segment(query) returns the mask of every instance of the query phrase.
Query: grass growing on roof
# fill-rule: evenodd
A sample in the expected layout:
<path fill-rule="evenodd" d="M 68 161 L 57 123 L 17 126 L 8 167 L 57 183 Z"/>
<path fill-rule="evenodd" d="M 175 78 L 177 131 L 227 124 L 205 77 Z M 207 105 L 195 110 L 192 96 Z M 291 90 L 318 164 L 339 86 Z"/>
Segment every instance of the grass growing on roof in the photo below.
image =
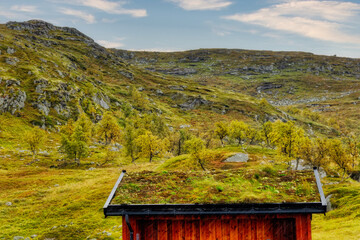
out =
<path fill-rule="evenodd" d="M 111 204 L 196 204 L 239 203 L 269 203 L 292 202 L 319 202 L 318 193 L 314 177 L 313 171 L 276 171 L 269 168 L 265 168 L 261 170 L 234 170 L 203 172 L 170 172 L 166 171 L 160 172 L 156 172 L 148 171 L 127 173 L 123 179 L 117 190 L 117 193 Z"/>

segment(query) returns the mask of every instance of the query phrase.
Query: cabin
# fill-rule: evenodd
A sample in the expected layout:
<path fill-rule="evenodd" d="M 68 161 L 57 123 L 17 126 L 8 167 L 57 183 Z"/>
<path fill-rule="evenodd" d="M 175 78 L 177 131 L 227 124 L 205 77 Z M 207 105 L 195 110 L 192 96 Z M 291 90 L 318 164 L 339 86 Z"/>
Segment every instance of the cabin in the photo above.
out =
<path fill-rule="evenodd" d="M 104 216 L 122 216 L 123 226 L 123 240 L 246 240 L 310 240 L 312 213 L 326 213 L 326 203 L 317 169 L 315 167 L 313 171 L 267 171 L 242 169 L 205 172 L 142 172 L 130 173 L 122 172 L 104 206 Z"/>

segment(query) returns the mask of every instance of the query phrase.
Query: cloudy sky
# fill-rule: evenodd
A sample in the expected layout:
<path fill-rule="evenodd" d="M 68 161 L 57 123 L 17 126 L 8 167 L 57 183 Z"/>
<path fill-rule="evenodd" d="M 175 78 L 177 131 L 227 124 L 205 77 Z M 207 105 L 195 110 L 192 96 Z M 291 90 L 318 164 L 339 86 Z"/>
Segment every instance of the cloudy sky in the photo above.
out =
<path fill-rule="evenodd" d="M 59 26 L 67 26 L 74 27 L 86 34 L 105 47 L 136 50 L 167 51 L 173 51 L 203 48 L 232 48 L 261 50 L 304 51 L 318 54 L 342 56 L 360 58 L 360 0 L 327 1 L 315 0 L 251 0 L 247 1 L 237 0 L 30 0 L 0 0 L 0 22 L 4 23 L 8 21 L 24 21 L 32 19 L 39 19 L 47 21 Z"/>

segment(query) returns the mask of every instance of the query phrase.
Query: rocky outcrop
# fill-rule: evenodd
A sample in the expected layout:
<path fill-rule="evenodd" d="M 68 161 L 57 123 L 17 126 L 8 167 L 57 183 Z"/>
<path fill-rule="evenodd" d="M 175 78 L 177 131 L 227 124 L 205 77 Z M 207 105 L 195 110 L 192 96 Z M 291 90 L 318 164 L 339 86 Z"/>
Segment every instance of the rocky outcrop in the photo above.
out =
<path fill-rule="evenodd" d="M 196 74 L 197 72 L 197 70 L 193 68 L 182 68 L 164 69 L 146 68 L 146 70 L 154 72 L 159 72 L 164 74 L 173 75 L 177 75 L 182 76 Z"/>
<path fill-rule="evenodd" d="M 111 107 L 109 105 L 110 101 L 109 97 L 105 95 L 102 93 L 99 93 L 95 94 L 92 98 L 93 102 L 94 102 L 99 105 L 103 108 L 107 110 Z"/>
<path fill-rule="evenodd" d="M 275 84 L 270 82 L 266 82 L 261 85 L 257 87 L 257 91 L 260 92 L 265 90 L 274 89 L 281 88 L 284 86 L 281 84 Z"/>
<path fill-rule="evenodd" d="M 123 71 L 119 70 L 118 73 L 122 75 L 131 80 L 134 80 L 134 76 L 131 72 L 125 71 Z"/>
<path fill-rule="evenodd" d="M 9 112 L 12 114 L 13 114 L 17 111 L 21 110 L 25 105 L 26 97 L 27 97 L 25 92 L 21 90 L 19 90 L 16 92 L 9 91 L 10 93 L 2 95 L 0 95 L 0 112 Z"/>
<path fill-rule="evenodd" d="M 17 30 L 20 31 L 25 30 L 32 34 L 33 34 L 47 38 L 55 38 L 60 40 L 62 40 L 57 37 L 55 33 L 52 33 L 52 31 L 62 31 L 81 38 L 85 41 L 88 42 L 94 42 L 93 39 L 92 39 L 74 28 L 64 27 L 60 27 L 54 26 L 54 25 L 44 21 L 38 20 L 29 20 L 31 21 L 23 22 L 17 22 L 13 21 L 6 23 L 6 27 L 13 30 Z M 73 39 L 67 39 L 70 40 L 75 40 Z"/>
<path fill-rule="evenodd" d="M 226 162 L 241 162 L 245 163 L 248 162 L 249 158 L 249 155 L 244 153 L 236 153 L 236 154 L 230 157 L 223 161 Z"/>
<path fill-rule="evenodd" d="M 179 105 L 179 107 L 183 109 L 184 110 L 191 110 L 199 107 L 200 106 L 204 105 L 208 105 L 210 102 L 204 99 L 200 96 L 193 98 L 191 98 L 185 103 Z"/>

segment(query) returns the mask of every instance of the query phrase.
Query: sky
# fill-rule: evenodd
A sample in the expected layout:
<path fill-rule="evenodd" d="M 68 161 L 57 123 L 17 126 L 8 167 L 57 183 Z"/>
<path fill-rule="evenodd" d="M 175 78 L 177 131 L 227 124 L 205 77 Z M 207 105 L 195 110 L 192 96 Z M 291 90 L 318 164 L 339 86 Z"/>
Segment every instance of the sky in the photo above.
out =
<path fill-rule="evenodd" d="M 356 58 L 360 58 L 360 0 L 254 0 L 247 1 L 237 0 L 0 0 L 0 23 L 5 23 L 9 21 L 25 21 L 33 19 L 40 19 L 51 23 L 57 26 L 66 26 L 75 28 L 87 35 L 104 47 L 132 50 L 159 51 L 179 51 L 203 48 L 227 48 L 282 51 L 301 51 L 324 55 L 333 55 Z"/>

